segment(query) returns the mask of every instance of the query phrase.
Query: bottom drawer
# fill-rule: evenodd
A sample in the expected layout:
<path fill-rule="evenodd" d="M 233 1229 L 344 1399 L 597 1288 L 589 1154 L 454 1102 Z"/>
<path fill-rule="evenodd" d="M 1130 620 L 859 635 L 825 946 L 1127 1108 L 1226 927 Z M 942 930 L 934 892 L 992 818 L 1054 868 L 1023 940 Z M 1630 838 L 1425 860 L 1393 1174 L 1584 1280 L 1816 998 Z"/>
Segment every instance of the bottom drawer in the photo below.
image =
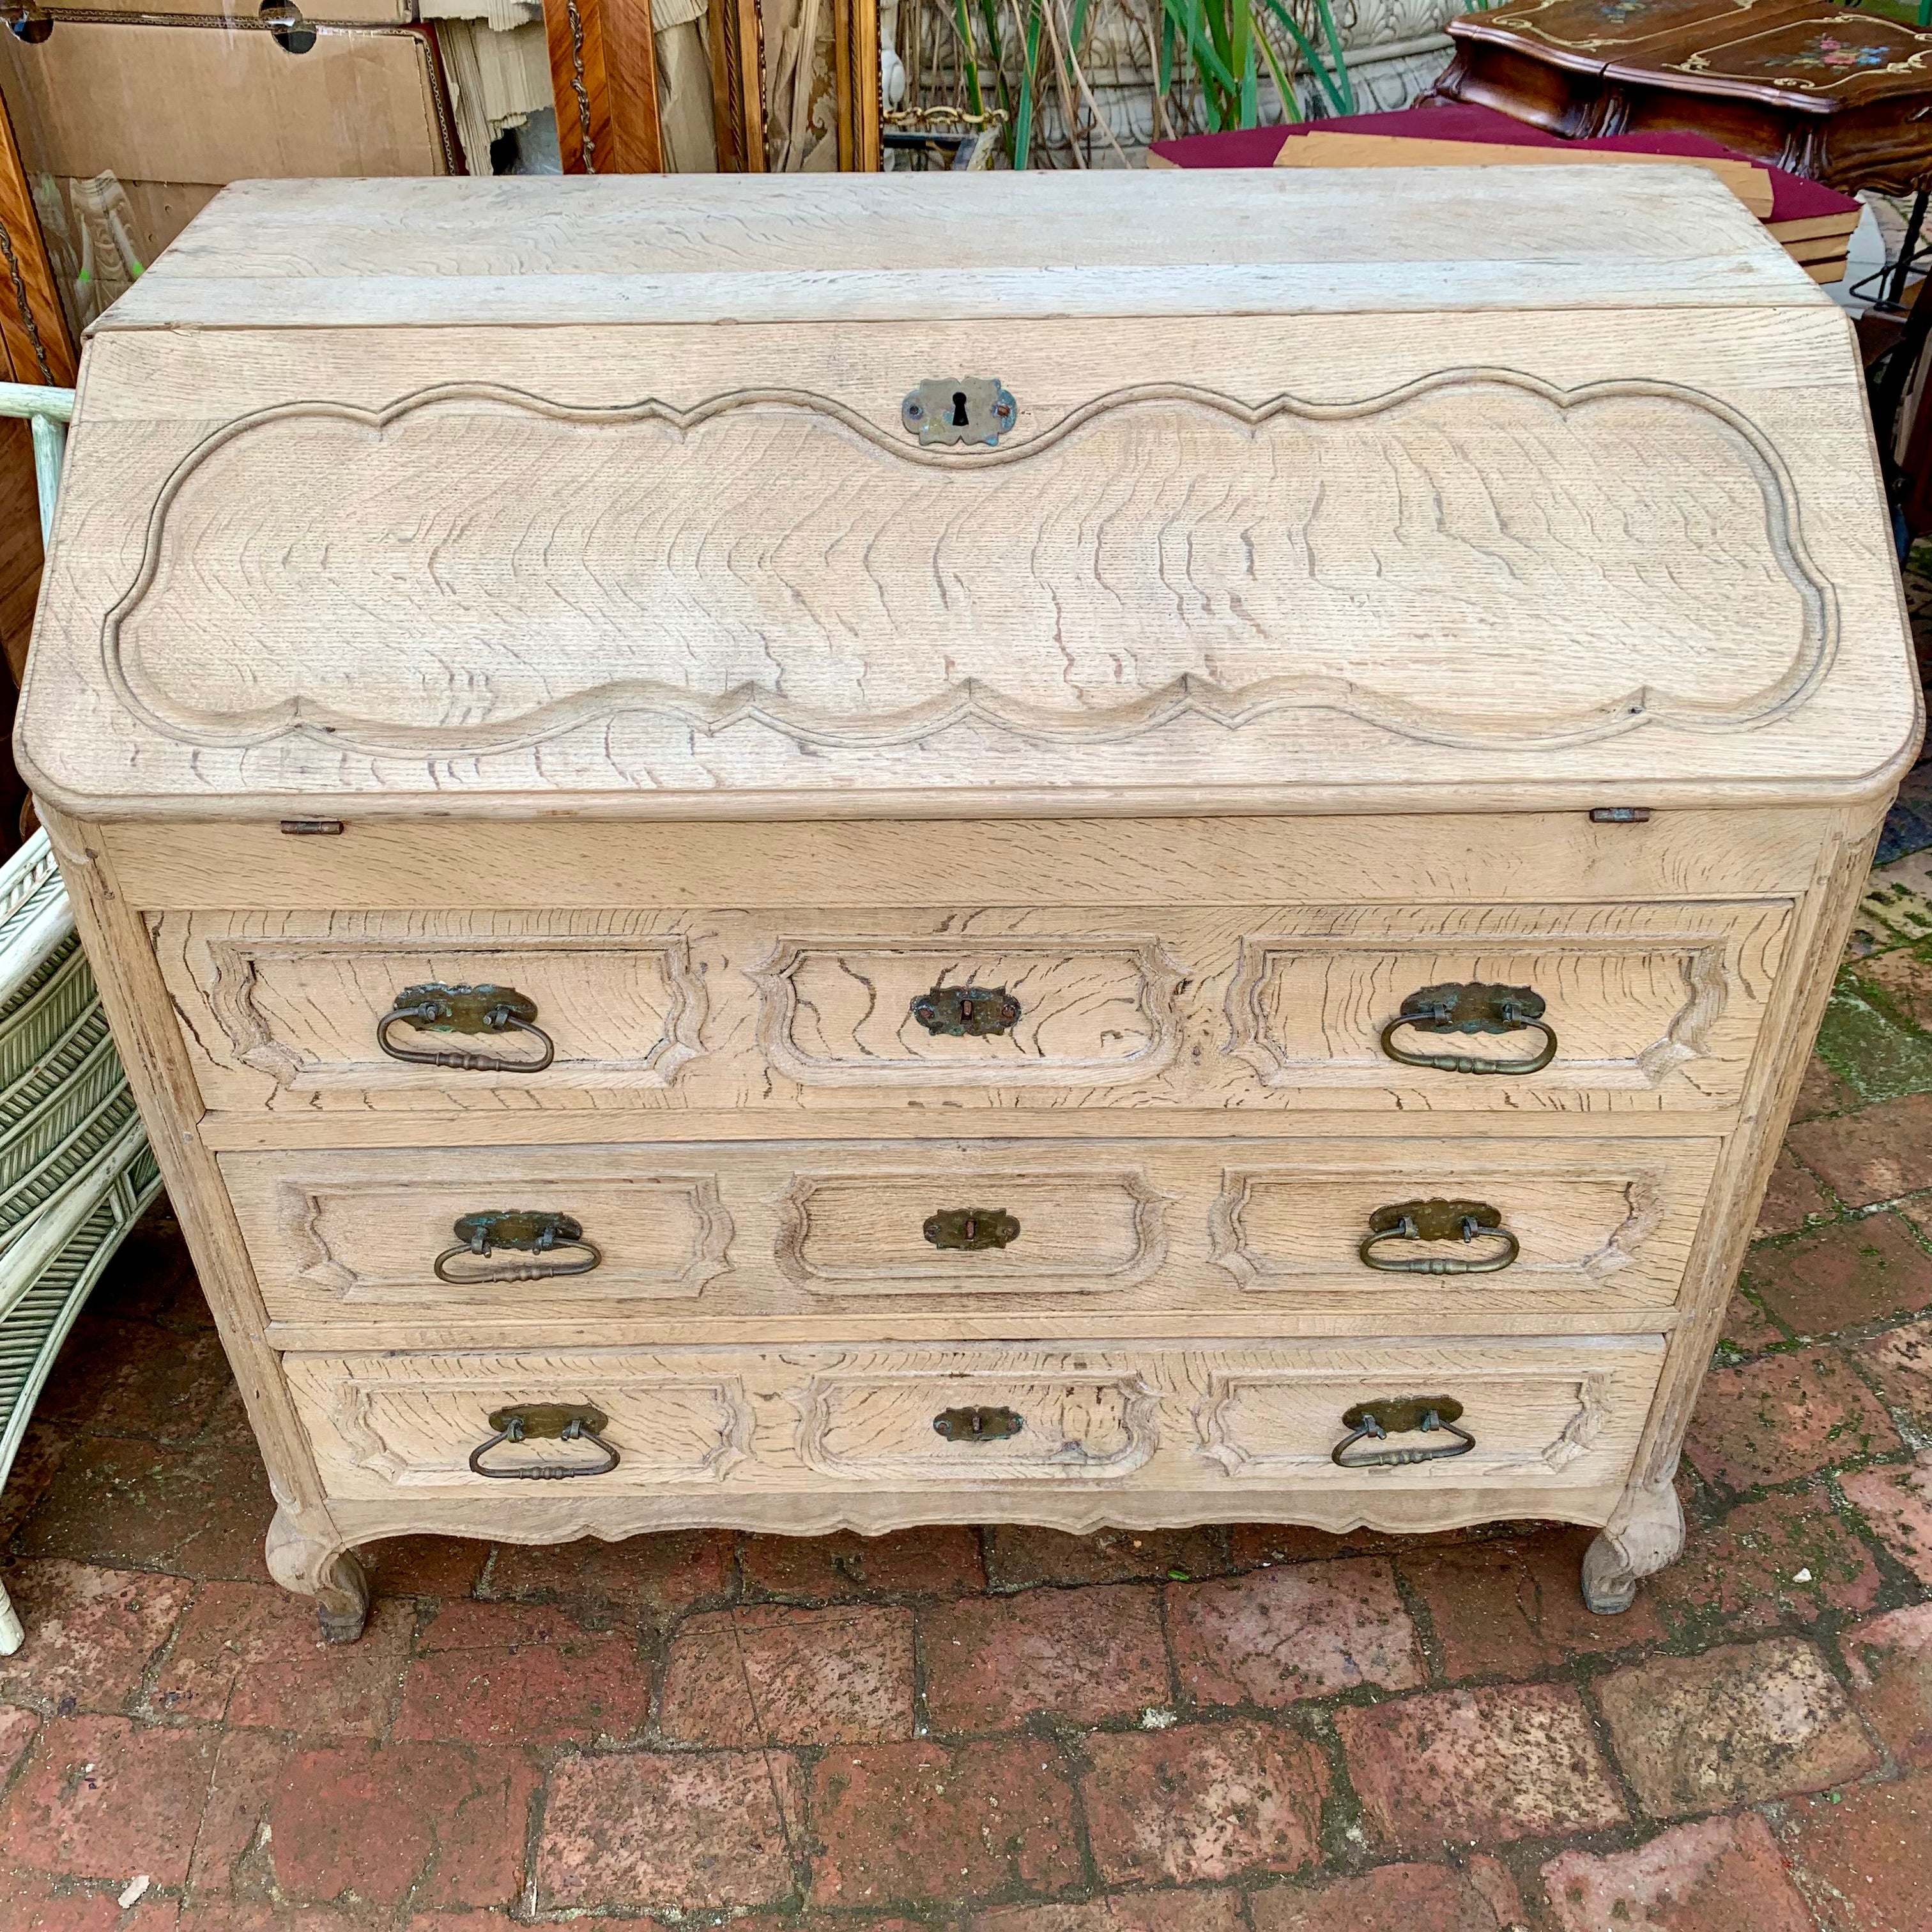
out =
<path fill-rule="evenodd" d="M 329 1493 L 347 1501 L 424 1490 L 511 1496 L 528 1488 L 496 1478 L 543 1468 L 586 1500 L 602 1494 L 710 1495 L 727 1522 L 734 1496 L 866 1491 L 956 1492 L 955 1514 L 1052 1485 L 1156 1490 L 1330 1488 L 1344 1481 L 1400 1490 L 1599 1488 L 1620 1482 L 1631 1462 L 1661 1368 L 1663 1339 L 1639 1336 L 1239 1343 L 687 1350 L 285 1356 L 284 1366 Z M 1347 1452 L 1352 1459 L 1453 1448 L 1455 1454 L 1337 1470 L 1332 1457 L 1364 1403 L 1375 1405 L 1394 1433 L 1363 1430 Z M 1455 1426 L 1401 1430 L 1402 1404 Z M 559 1436 L 574 1412 L 589 1432 Z"/>

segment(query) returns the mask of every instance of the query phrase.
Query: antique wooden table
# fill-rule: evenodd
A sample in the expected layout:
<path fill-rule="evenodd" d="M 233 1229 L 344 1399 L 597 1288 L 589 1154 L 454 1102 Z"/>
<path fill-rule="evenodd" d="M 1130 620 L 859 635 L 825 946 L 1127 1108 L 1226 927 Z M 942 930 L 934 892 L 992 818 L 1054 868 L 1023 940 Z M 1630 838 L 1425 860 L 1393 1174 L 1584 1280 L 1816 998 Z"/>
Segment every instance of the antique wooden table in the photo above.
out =
<path fill-rule="evenodd" d="M 1832 4 L 1785 0 L 1511 0 L 1513 3 L 1448 22 L 1456 53 L 1432 98 L 1489 105 L 1567 136 L 1593 136 L 1640 129 L 1690 129 L 1708 134 L 1742 152 L 1837 188 L 1911 194 L 1932 183 L 1932 32 Z"/>

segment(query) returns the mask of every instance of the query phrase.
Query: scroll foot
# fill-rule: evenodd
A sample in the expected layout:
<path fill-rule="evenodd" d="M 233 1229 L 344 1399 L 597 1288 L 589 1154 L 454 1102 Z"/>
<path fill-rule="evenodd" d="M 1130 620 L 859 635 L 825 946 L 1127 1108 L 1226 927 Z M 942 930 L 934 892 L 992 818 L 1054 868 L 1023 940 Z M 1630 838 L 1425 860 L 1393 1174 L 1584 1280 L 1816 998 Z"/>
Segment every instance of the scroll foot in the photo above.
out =
<path fill-rule="evenodd" d="M 1610 1522 L 1586 1549 L 1582 1566 L 1582 1592 L 1587 1609 L 1596 1614 L 1618 1614 L 1631 1607 L 1639 1580 L 1665 1567 L 1680 1554 L 1684 1538 L 1682 1510 L 1674 1489 L 1667 1480 L 1661 1487 L 1628 1490 Z"/>
<path fill-rule="evenodd" d="M 278 1510 L 271 1525 L 266 1545 L 266 1564 L 274 1580 L 289 1590 L 315 1598 L 322 1636 L 331 1644 L 353 1643 L 363 1634 L 370 1605 L 368 1578 L 361 1563 L 330 1531 L 316 1531 L 285 1508 Z"/>

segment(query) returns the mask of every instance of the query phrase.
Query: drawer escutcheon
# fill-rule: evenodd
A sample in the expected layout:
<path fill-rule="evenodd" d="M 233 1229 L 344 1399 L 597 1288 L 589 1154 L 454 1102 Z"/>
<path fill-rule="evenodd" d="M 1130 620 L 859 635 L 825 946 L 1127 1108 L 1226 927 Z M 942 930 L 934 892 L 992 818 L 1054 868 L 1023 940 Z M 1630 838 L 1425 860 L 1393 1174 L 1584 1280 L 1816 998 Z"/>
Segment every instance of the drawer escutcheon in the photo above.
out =
<path fill-rule="evenodd" d="M 938 1210 L 926 1220 L 922 1230 L 925 1239 L 937 1249 L 974 1251 L 1004 1248 L 1018 1238 L 1022 1229 L 1016 1217 L 1001 1210 L 968 1208 Z"/>
<path fill-rule="evenodd" d="M 944 1409 L 934 1418 L 933 1430 L 948 1442 L 981 1442 L 1004 1440 L 1020 1434 L 1024 1426 L 1023 1417 L 1017 1412 L 1008 1407 L 970 1406 Z"/>
<path fill-rule="evenodd" d="M 1004 1034 L 1020 1020 L 1022 1004 L 1003 988 L 935 986 L 913 1000 L 911 1015 L 932 1036 L 987 1036 Z"/>

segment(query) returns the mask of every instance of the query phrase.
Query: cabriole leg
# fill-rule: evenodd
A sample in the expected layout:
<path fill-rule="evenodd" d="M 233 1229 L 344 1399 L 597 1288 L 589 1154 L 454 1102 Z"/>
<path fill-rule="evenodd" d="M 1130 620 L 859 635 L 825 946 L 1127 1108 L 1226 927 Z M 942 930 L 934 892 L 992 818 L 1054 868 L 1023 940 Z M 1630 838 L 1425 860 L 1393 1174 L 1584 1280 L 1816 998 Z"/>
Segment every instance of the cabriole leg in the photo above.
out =
<path fill-rule="evenodd" d="M 1665 1567 L 1680 1554 L 1684 1539 L 1681 1508 L 1672 1484 L 1667 1479 L 1660 1486 L 1629 1488 L 1610 1522 L 1587 1547 L 1582 1564 L 1582 1592 L 1587 1609 L 1598 1614 L 1615 1614 L 1629 1609 L 1634 1601 L 1639 1580 Z"/>
<path fill-rule="evenodd" d="M 279 1508 L 272 1522 L 265 1545 L 267 1565 L 273 1578 L 286 1588 L 315 1598 L 322 1635 L 331 1643 L 352 1643 L 363 1634 L 370 1600 L 367 1575 L 359 1562 L 330 1530 L 310 1529 L 286 1508 Z"/>

